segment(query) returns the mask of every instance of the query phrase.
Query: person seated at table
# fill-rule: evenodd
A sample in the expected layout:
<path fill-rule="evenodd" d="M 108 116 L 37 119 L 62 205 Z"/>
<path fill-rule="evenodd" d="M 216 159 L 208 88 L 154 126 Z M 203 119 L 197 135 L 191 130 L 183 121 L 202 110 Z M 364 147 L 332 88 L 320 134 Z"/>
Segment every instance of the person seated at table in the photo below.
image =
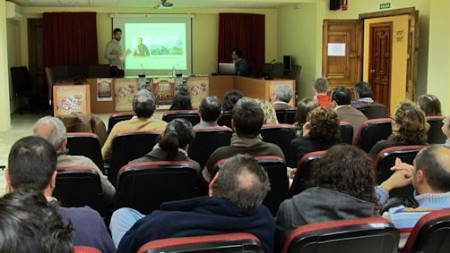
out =
<path fill-rule="evenodd" d="M 190 159 L 187 152 L 190 144 L 195 138 L 195 133 L 193 129 L 192 125 L 188 120 L 180 118 L 176 118 L 169 122 L 164 132 L 160 136 L 157 141 L 157 143 L 150 152 L 145 155 L 144 157 L 136 159 L 130 162 L 131 163 L 155 161 L 188 161 L 194 164 L 194 169 L 200 174 L 201 169 L 199 164 L 195 161 Z"/>

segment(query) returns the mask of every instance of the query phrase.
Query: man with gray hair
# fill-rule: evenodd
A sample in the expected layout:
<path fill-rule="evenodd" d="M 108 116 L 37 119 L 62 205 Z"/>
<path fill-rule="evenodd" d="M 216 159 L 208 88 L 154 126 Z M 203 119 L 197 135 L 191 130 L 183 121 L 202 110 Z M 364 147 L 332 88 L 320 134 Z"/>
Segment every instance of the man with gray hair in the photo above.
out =
<path fill-rule="evenodd" d="M 130 130 L 157 130 L 162 131 L 167 127 L 167 122 L 151 118 L 156 108 L 156 99 L 154 95 L 149 91 L 145 89 L 140 89 L 135 95 L 133 99 L 133 110 L 136 115 L 129 120 L 122 121 L 115 124 L 102 148 L 102 152 L 103 160 L 106 162 L 110 161 L 112 149 L 112 142 L 116 134 L 121 131 Z"/>
<path fill-rule="evenodd" d="M 117 252 L 136 252 L 141 246 L 149 241 L 160 239 L 190 236 L 208 235 L 239 232 L 245 232 L 253 234 L 260 240 L 265 252 L 273 252 L 275 227 L 271 212 L 261 203 L 270 189 L 269 178 L 264 169 L 249 155 L 237 154 L 226 161 L 224 165 L 217 173 L 209 185 L 209 196 L 204 196 L 188 199 L 163 203 L 160 210 L 156 210 L 149 215 L 145 216 L 130 208 L 121 208 L 114 213 L 111 219 L 110 227 L 114 241 L 118 248 Z"/>
<path fill-rule="evenodd" d="M 284 84 L 280 84 L 282 85 L 277 86 L 273 94 L 272 95 L 273 107 L 276 109 L 286 109 L 290 108 L 289 103 L 291 100 L 294 94 L 293 90 L 291 86 Z"/>
<path fill-rule="evenodd" d="M 95 169 L 100 177 L 101 184 L 104 197 L 111 203 L 115 193 L 115 187 L 110 183 L 108 179 L 96 165 L 92 160 L 86 157 L 80 156 L 68 155 L 66 133 L 66 129 L 63 123 L 60 119 L 50 116 L 46 116 L 41 118 L 34 124 L 33 129 L 33 134 L 37 136 L 47 140 L 53 147 L 57 154 L 57 167 L 82 166 L 87 166 Z"/>
<path fill-rule="evenodd" d="M 218 126 L 217 122 L 220 117 L 221 117 L 222 113 L 222 106 L 220 101 L 218 97 L 216 96 L 206 96 L 201 102 L 199 106 L 198 112 L 200 119 L 200 123 L 196 124 L 193 128 L 203 127 L 214 126 Z"/>
<path fill-rule="evenodd" d="M 330 98 L 328 94 L 329 90 L 329 83 L 327 79 L 322 77 L 320 77 L 316 79 L 312 88 L 314 93 L 315 93 L 315 99 L 319 102 L 320 106 L 330 107 L 331 106 L 331 102 Z"/>

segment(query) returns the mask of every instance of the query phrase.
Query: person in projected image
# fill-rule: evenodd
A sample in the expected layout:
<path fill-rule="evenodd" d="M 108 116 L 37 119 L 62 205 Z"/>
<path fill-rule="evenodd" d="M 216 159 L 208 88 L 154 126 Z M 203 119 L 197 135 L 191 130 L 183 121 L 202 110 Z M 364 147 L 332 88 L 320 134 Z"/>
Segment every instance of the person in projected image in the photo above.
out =
<path fill-rule="evenodd" d="M 150 52 L 148 48 L 144 43 L 143 45 L 143 41 L 142 37 L 140 37 L 137 39 L 137 43 L 138 43 L 133 55 L 136 56 L 142 57 L 146 57 L 150 56 Z"/>

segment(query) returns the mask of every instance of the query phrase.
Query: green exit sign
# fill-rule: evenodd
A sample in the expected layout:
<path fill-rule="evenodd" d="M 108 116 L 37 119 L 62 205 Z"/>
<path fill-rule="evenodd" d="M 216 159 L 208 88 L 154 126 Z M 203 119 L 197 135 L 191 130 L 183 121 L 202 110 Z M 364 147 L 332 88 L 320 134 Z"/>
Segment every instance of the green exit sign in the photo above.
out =
<path fill-rule="evenodd" d="M 380 5 L 380 9 L 388 9 L 392 6 L 391 5 L 390 3 L 383 3 L 381 4 Z"/>

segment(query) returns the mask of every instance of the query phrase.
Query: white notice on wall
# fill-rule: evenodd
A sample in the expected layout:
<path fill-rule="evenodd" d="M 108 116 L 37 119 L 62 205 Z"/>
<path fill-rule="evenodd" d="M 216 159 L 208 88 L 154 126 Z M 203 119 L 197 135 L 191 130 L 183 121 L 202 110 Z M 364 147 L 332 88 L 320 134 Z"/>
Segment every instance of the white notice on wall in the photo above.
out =
<path fill-rule="evenodd" d="M 344 43 L 328 43 L 328 56 L 345 56 L 345 52 L 346 44 Z"/>

